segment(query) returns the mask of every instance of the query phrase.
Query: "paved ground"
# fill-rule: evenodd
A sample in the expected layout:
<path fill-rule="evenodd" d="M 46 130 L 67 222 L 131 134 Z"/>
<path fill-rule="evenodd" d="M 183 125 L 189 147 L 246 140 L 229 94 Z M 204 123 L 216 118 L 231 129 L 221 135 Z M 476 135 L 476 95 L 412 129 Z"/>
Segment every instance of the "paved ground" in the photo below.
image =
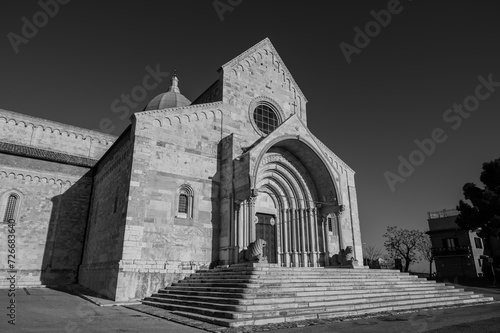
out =
<path fill-rule="evenodd" d="M 437 309 L 408 313 L 396 314 L 342 321 L 304 322 L 232 329 L 226 329 L 193 321 L 159 310 L 151 311 L 155 316 L 136 311 L 122 306 L 98 306 L 73 294 L 67 289 L 57 290 L 46 288 L 29 288 L 25 290 L 21 289 L 16 291 L 16 326 L 9 324 L 7 314 L 9 301 L 6 290 L 0 290 L 0 308 L 4 312 L 0 317 L 0 332 L 59 332 L 72 333 L 95 332 L 167 332 L 184 333 L 213 331 L 222 333 L 266 331 L 280 333 L 327 333 L 409 332 L 430 332 L 434 333 L 461 332 L 500 332 L 500 302 L 486 305 L 455 308 Z M 491 296 L 500 301 L 500 288 L 466 288 L 465 289 Z M 176 320 L 199 328 L 178 324 Z M 137 308 L 142 306 L 130 305 Z"/>
<path fill-rule="evenodd" d="M 166 332 L 185 333 L 206 332 L 201 330 L 162 319 L 132 310 L 119 306 L 106 307 L 96 305 L 75 295 L 70 294 L 69 291 L 60 291 L 47 288 L 28 288 L 29 295 L 22 289 L 16 290 L 16 326 L 7 323 L 9 319 L 6 315 L 8 310 L 9 300 L 6 290 L 0 290 L 0 332 L 32 332 L 55 333 L 59 332 L 70 333 L 103 332 Z"/>

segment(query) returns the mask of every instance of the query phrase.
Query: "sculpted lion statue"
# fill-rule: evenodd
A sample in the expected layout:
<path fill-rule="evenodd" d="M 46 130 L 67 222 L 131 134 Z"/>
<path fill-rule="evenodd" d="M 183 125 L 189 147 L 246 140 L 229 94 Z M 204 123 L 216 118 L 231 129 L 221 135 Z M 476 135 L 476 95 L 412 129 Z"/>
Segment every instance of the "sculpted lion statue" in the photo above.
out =
<path fill-rule="evenodd" d="M 340 253 L 336 255 L 332 256 L 330 262 L 332 266 L 352 266 L 354 261 L 353 250 L 352 246 L 347 246 L 345 250 L 344 249 L 340 250 Z"/>
<path fill-rule="evenodd" d="M 345 259 L 345 262 L 350 262 L 352 261 L 354 257 L 353 254 L 353 250 L 352 246 L 347 246 L 344 252 Z"/>
<path fill-rule="evenodd" d="M 254 262 L 267 262 L 267 257 L 263 256 L 263 250 L 266 245 L 267 244 L 265 240 L 261 239 L 258 239 L 254 242 L 250 243 L 245 253 L 245 258 L 247 261 Z"/>

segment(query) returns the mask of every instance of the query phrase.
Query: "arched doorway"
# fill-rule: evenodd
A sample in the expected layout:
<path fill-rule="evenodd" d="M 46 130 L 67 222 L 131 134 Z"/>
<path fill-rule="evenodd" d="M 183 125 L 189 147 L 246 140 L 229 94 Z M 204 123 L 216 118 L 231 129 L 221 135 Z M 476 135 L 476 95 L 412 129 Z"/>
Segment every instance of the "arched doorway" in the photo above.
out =
<path fill-rule="evenodd" d="M 248 169 L 250 178 L 249 187 L 237 187 L 235 191 L 233 231 L 235 236 L 233 244 L 240 254 L 246 250 L 250 243 L 259 238 L 265 239 L 268 248 L 263 251 L 269 261 L 285 267 L 312 267 L 329 265 L 329 244 L 339 241 L 330 236 L 326 216 L 339 211 L 338 194 L 336 180 L 338 174 L 327 165 L 326 161 L 313 143 L 297 138 L 277 138 L 266 145 L 257 149 L 247 158 L 239 160 L 240 171 L 245 169 L 244 163 L 250 162 Z M 239 195 L 246 192 L 250 194 L 246 198 Z M 243 180 L 240 184 L 246 184 Z"/>

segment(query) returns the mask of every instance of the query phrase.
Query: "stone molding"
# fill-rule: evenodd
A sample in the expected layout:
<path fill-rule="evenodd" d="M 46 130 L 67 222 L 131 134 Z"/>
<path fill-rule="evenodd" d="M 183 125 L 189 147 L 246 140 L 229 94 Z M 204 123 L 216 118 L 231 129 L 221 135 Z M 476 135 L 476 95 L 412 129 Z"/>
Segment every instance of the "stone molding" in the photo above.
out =
<path fill-rule="evenodd" d="M 161 127 L 171 126 L 184 123 L 184 122 L 188 122 L 204 120 L 208 120 L 213 118 L 214 122 L 217 118 L 218 119 L 216 114 L 218 111 L 221 119 L 223 114 L 221 109 L 216 109 L 214 110 L 209 110 L 196 112 L 189 114 L 182 114 L 172 115 L 165 117 L 161 119 L 155 118 L 153 121 L 154 126 Z"/>
<path fill-rule="evenodd" d="M 61 186 L 65 185 L 69 187 L 76 183 L 79 180 L 84 177 L 78 178 L 74 178 L 70 179 L 59 177 L 54 177 L 46 176 L 42 174 L 36 174 L 29 172 L 25 171 L 21 172 L 15 172 L 8 170 L 0 170 L 0 178 L 4 178 L 20 180 L 25 180 L 35 182 L 39 182 L 49 184 L 56 184 Z M 91 181 L 90 177 L 88 184 L 90 187 Z"/>
<path fill-rule="evenodd" d="M 314 194 L 316 187 L 309 173 L 303 165 L 294 155 L 283 149 L 274 147 L 273 151 L 269 151 L 262 159 L 260 163 L 259 169 L 264 168 L 266 165 L 280 163 L 288 167 L 292 166 L 296 171 L 295 177 L 299 177 L 299 180 L 303 181 L 309 189 L 314 189 L 314 191 L 309 193 L 314 197 L 307 199 L 312 202 L 320 200 L 314 196 Z M 261 180 L 259 178 L 258 182 Z"/>
<path fill-rule="evenodd" d="M 329 162 L 331 166 L 338 170 L 341 174 L 345 174 L 344 173 L 343 171 L 342 168 L 348 170 L 352 172 L 354 175 L 355 171 L 351 168 L 334 153 L 320 140 L 311 133 L 309 133 L 314 140 L 323 150 L 323 152 L 326 158 Z M 339 165 L 343 167 L 339 169 Z"/>
<path fill-rule="evenodd" d="M 135 118 L 136 117 L 140 117 L 148 115 L 152 115 L 158 113 L 163 113 L 177 111 L 183 111 L 181 110 L 200 108 L 208 107 L 209 108 L 213 106 L 214 107 L 220 106 L 224 104 L 221 100 L 216 102 L 200 104 L 194 104 L 186 106 L 180 107 L 162 109 L 147 111 L 142 111 L 134 113 Z M 182 114 L 182 112 L 179 112 L 178 116 Z"/>
<path fill-rule="evenodd" d="M 299 175 L 311 190 L 316 188 L 313 181 L 308 172 L 301 162 L 292 154 L 285 150 L 281 148 L 272 148 L 275 150 L 266 154 L 261 161 L 259 168 L 263 167 L 267 164 L 273 163 L 280 162 L 284 164 L 289 164 L 298 171 L 298 177 Z M 314 201 L 318 198 L 313 198 Z"/>
<path fill-rule="evenodd" d="M 81 134 L 74 131 L 66 130 L 61 127 L 56 126 L 60 124 L 54 123 L 52 126 L 48 125 L 43 125 L 39 123 L 21 120 L 19 120 L 11 116 L 4 115 L 0 113 L 0 122 L 2 122 L 9 125 L 25 127 L 31 127 L 34 132 L 37 128 L 41 128 L 42 131 L 49 132 L 53 134 L 63 135 L 70 138 L 81 140 L 85 141 L 86 140 L 96 141 L 101 144 L 104 144 L 108 146 L 112 145 L 114 141 L 109 140 L 86 134 Z"/>

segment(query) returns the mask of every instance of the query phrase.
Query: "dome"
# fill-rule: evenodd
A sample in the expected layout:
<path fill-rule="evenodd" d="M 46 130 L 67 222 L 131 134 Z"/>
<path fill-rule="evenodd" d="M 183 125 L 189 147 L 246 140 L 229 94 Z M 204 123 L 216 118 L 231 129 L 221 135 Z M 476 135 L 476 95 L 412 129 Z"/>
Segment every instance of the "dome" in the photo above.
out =
<path fill-rule="evenodd" d="M 174 75 L 171 80 L 171 85 L 168 91 L 160 94 L 153 98 L 147 105 L 144 110 L 145 111 L 155 110 L 162 109 L 180 107 L 189 105 L 192 103 L 185 96 L 181 94 L 178 85 L 179 80 L 174 73 Z"/>

